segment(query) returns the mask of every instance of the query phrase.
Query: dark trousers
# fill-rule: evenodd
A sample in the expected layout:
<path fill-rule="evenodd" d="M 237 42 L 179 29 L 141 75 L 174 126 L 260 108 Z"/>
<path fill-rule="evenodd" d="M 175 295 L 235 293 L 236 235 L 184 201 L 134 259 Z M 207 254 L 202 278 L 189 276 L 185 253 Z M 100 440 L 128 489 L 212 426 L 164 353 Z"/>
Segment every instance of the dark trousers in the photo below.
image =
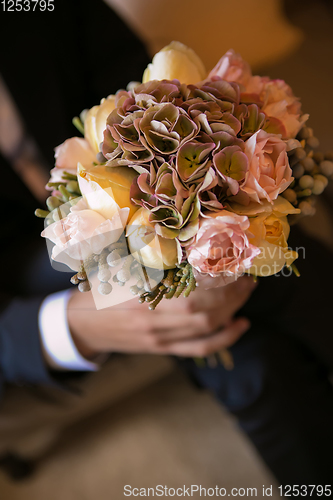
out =
<path fill-rule="evenodd" d="M 193 379 L 201 386 L 210 389 L 216 397 L 237 419 L 241 428 L 245 432 L 280 483 L 286 485 L 333 484 L 333 387 L 329 379 L 333 369 L 333 297 L 332 293 L 333 275 L 329 250 L 293 230 L 295 235 L 294 242 L 305 246 L 305 257 L 298 264 L 302 277 L 276 277 L 261 279 L 257 290 L 240 314 L 251 318 L 252 327 L 230 350 L 233 356 L 235 367 L 229 372 L 221 365 L 214 368 L 200 368 L 191 360 L 182 361 L 182 365 Z"/>
<path fill-rule="evenodd" d="M 201 386 L 212 390 L 216 397 L 238 420 L 240 426 L 255 446 L 261 456 L 280 483 L 286 485 L 333 484 L 333 388 L 328 379 L 328 373 L 307 349 L 295 340 L 282 334 L 277 335 L 266 330 L 252 329 L 231 349 L 236 367 L 230 372 L 221 365 L 215 368 L 198 368 L 193 361 L 185 361 L 185 367 L 188 372 Z"/>

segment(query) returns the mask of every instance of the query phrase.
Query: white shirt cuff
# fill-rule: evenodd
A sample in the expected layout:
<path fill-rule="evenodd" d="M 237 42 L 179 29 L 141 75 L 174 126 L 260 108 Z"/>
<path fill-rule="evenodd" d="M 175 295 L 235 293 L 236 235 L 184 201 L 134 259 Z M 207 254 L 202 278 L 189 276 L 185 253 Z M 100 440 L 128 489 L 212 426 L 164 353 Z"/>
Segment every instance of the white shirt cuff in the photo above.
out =
<path fill-rule="evenodd" d="M 39 313 L 39 327 L 44 355 L 49 366 L 54 369 L 59 370 L 92 371 L 97 371 L 99 368 L 99 364 L 85 359 L 78 351 L 72 338 L 69 327 L 67 317 L 67 305 L 71 294 L 71 290 L 67 290 L 52 294 L 46 297 L 41 306 Z"/>

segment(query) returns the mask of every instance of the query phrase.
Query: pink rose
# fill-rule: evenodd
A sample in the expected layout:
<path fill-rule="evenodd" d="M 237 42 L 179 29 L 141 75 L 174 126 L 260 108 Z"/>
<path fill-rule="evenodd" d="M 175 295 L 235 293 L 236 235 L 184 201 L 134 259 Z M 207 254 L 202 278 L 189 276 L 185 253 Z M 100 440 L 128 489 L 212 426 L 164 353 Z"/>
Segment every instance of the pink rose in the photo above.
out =
<path fill-rule="evenodd" d="M 245 177 L 244 183 L 240 189 L 237 202 L 245 204 L 252 200 L 258 203 L 265 199 L 271 202 L 277 198 L 279 194 L 286 190 L 293 180 L 292 171 L 290 167 L 286 150 L 286 143 L 274 134 L 270 134 L 260 129 L 245 142 L 245 152 L 249 161 L 249 167 Z"/>
<path fill-rule="evenodd" d="M 283 80 L 271 80 L 265 84 L 262 93 L 263 104 L 262 109 L 269 118 L 273 118 L 272 123 L 273 126 L 275 121 L 279 127 L 278 131 L 282 134 L 283 139 L 295 138 L 296 136 L 303 125 L 308 119 L 309 115 L 305 114 L 301 115 L 301 104 L 298 98 L 295 97 L 290 86 Z"/>
<path fill-rule="evenodd" d="M 77 137 L 73 137 L 68 139 L 63 143 L 55 148 L 55 166 L 51 171 L 51 177 L 49 182 L 62 182 L 62 170 L 65 170 L 70 173 L 76 174 L 77 168 L 77 164 L 80 163 L 85 167 L 91 166 L 94 161 L 96 161 L 96 156 L 88 142 L 85 139 Z M 54 188 L 46 188 L 50 190 Z"/>
<path fill-rule="evenodd" d="M 208 76 L 208 80 L 211 80 L 214 76 L 218 76 L 221 78 L 230 82 L 236 82 L 245 86 L 248 82 L 252 75 L 250 65 L 245 61 L 244 61 L 240 55 L 235 53 L 233 50 L 229 50 L 219 61 L 213 69 Z"/>
<path fill-rule="evenodd" d="M 247 216 L 240 216 L 225 210 L 210 215 L 212 216 L 200 218 L 200 226 L 194 242 L 187 251 L 188 262 L 200 273 L 208 273 L 211 277 L 225 276 L 225 283 L 233 280 L 242 274 L 252 266 L 252 260 L 260 253 L 260 249 L 250 244 L 246 232 L 250 224 Z"/>
<path fill-rule="evenodd" d="M 259 104 L 270 120 L 267 131 L 281 134 L 283 139 L 295 138 L 301 128 L 308 118 L 309 115 L 301 113 L 301 104 L 298 98 L 295 97 L 290 86 L 286 84 L 283 80 L 271 80 L 269 77 L 253 76 L 249 64 L 243 60 L 241 56 L 230 49 L 220 60 L 210 73 L 208 79 L 218 76 L 225 80 L 236 82 L 243 86 L 241 97 L 242 102 Z"/>
<path fill-rule="evenodd" d="M 253 102 L 258 103 L 269 119 L 268 125 L 266 128 L 268 132 L 281 134 L 282 139 L 286 139 L 295 138 L 302 126 L 308 119 L 309 115 L 301 113 L 301 104 L 298 98 L 295 97 L 290 86 L 283 80 L 271 80 L 267 77 L 253 76 L 246 83 L 244 92 L 241 95 L 241 100 L 248 103 Z"/>
<path fill-rule="evenodd" d="M 262 107 L 263 101 L 263 95 L 265 88 L 266 84 L 272 81 L 267 77 L 262 77 L 257 75 L 255 76 L 251 76 L 248 80 L 241 94 L 241 101 L 247 103 L 255 103 Z"/>

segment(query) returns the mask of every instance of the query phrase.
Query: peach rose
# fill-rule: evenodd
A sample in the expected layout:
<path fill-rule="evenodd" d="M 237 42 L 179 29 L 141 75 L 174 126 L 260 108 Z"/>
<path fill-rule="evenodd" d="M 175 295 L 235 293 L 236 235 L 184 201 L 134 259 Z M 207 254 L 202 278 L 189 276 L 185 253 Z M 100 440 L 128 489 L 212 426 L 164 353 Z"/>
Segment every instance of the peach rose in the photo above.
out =
<path fill-rule="evenodd" d="M 265 199 L 271 202 L 290 185 L 293 179 L 292 175 L 292 171 L 290 167 L 286 150 L 286 143 L 274 134 L 270 134 L 260 129 L 245 142 L 245 153 L 249 160 L 249 168 L 246 174 L 245 180 L 235 201 L 246 204 L 250 201 L 254 201 L 258 203 Z"/>
<path fill-rule="evenodd" d="M 298 98 L 294 96 L 291 87 L 282 80 L 272 80 L 267 77 L 253 76 L 247 82 L 244 90 L 241 95 L 241 100 L 245 102 L 255 102 L 260 104 L 262 111 L 267 115 L 268 123 L 265 128 L 269 132 L 280 134 L 284 140 L 295 138 L 302 126 L 308 120 L 309 114 L 301 114 L 301 104 Z"/>
<path fill-rule="evenodd" d="M 263 93 L 265 89 L 266 84 L 271 81 L 269 77 L 264 77 L 256 75 L 257 76 L 251 76 L 244 87 L 245 87 L 241 94 L 241 100 L 248 103 L 255 102 L 262 106 L 263 100 Z"/>
<path fill-rule="evenodd" d="M 241 56 L 230 49 L 220 60 L 209 74 L 208 79 L 218 76 L 228 81 L 232 81 L 238 83 L 243 87 L 241 98 L 244 102 L 252 102 L 261 103 L 262 109 L 269 119 L 268 131 L 281 134 L 283 139 L 295 138 L 300 129 L 307 120 L 310 115 L 301 113 L 301 104 L 298 98 L 294 96 L 291 88 L 285 81 L 277 79 L 273 80 L 266 76 L 262 77 L 257 75 L 253 77 L 249 64 L 243 60 Z"/>
<path fill-rule="evenodd" d="M 296 136 L 303 125 L 307 120 L 309 116 L 308 114 L 301 114 L 301 104 L 298 98 L 295 97 L 290 86 L 283 80 L 272 80 L 265 83 L 264 87 L 261 93 L 263 104 L 262 109 L 271 120 L 272 124 L 282 136 L 283 139 L 295 138 Z"/>
<path fill-rule="evenodd" d="M 208 217 L 202 217 L 200 221 L 200 226 L 194 242 L 187 251 L 188 262 L 200 273 L 207 273 L 213 277 L 223 276 L 232 280 L 244 273 L 246 269 L 250 269 L 253 259 L 261 252 L 258 248 L 250 244 L 247 233 L 250 223 L 247 216 L 240 216 L 227 210 L 223 210 Z"/>

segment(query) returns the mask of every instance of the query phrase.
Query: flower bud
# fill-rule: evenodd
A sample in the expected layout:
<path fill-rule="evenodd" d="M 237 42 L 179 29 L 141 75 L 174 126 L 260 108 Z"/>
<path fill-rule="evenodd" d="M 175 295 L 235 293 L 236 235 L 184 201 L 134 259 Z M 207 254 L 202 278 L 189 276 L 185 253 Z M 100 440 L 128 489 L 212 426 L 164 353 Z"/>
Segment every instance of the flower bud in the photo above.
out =
<path fill-rule="evenodd" d="M 101 100 L 101 104 L 93 107 L 87 112 L 85 119 L 84 128 L 85 134 L 85 138 L 89 143 L 96 155 L 99 151 L 99 146 L 104 138 L 103 133 L 106 127 L 106 121 L 109 115 L 115 107 L 115 96 L 112 95 L 104 99 Z"/>
<path fill-rule="evenodd" d="M 58 207 L 62 204 L 62 201 L 58 198 L 54 196 L 51 196 L 47 198 L 46 203 L 49 210 L 52 211 Z"/>
<path fill-rule="evenodd" d="M 204 79 L 207 73 L 201 60 L 194 51 L 183 44 L 179 42 L 174 41 L 156 54 L 153 59 L 151 64 L 149 64 L 143 75 L 143 84 L 151 80 L 161 80 L 166 79 L 170 80 L 177 79 L 182 83 L 190 84 L 190 83 L 194 84 Z"/>

